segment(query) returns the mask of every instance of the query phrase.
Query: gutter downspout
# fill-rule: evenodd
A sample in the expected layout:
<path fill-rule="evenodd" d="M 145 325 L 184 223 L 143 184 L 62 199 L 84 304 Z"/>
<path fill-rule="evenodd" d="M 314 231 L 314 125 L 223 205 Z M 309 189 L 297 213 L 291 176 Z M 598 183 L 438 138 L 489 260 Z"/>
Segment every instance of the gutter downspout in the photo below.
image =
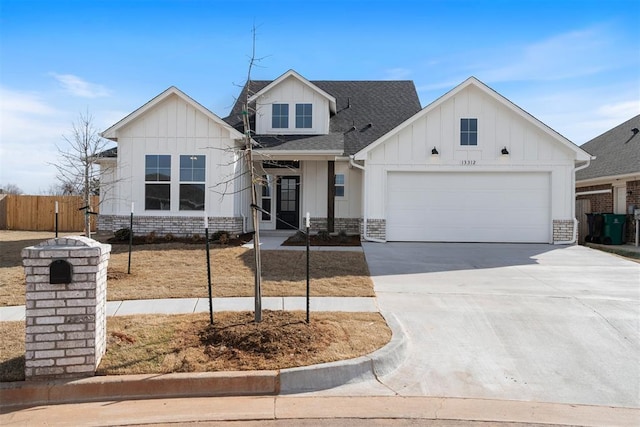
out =
<path fill-rule="evenodd" d="M 366 171 L 365 167 L 355 163 L 353 155 L 349 155 L 349 164 L 354 167 L 363 171 L 363 181 L 364 197 L 363 204 L 364 202 L 363 217 L 363 239 L 367 241 L 378 243 L 386 243 L 385 240 L 369 237 L 368 238 L 367 231 L 367 223 L 368 215 L 367 217 L 368 207 L 368 191 L 366 191 Z"/>
<path fill-rule="evenodd" d="M 569 241 L 560 241 L 554 242 L 554 245 L 570 245 L 575 244 L 578 238 L 577 234 L 578 232 L 579 221 L 575 217 L 575 195 L 574 197 L 574 203 L 572 207 L 574 224 L 573 229 L 573 238 Z M 595 157 L 592 157 L 587 160 L 585 164 L 581 165 L 582 166 L 575 167 L 572 176 L 572 187 L 575 191 L 576 184 L 575 180 L 576 172 L 586 168 L 589 166 L 592 159 L 595 159 Z"/>

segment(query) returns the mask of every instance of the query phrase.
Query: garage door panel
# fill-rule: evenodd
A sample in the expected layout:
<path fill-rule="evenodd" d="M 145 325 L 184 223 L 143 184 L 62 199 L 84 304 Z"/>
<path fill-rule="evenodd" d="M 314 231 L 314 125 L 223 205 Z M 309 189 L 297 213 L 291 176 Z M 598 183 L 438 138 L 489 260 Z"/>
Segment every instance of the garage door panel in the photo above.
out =
<path fill-rule="evenodd" d="M 406 241 L 531 242 L 548 242 L 550 233 L 550 198 L 549 173 L 444 173 L 390 172 L 387 178 L 387 240 Z"/>

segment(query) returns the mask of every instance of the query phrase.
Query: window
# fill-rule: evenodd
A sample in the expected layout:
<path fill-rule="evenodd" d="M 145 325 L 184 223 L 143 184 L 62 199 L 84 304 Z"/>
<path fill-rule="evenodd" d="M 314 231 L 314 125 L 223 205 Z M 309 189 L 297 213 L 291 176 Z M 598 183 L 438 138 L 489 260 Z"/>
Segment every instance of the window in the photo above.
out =
<path fill-rule="evenodd" d="M 272 104 L 272 128 L 288 128 L 289 116 L 289 104 Z"/>
<path fill-rule="evenodd" d="M 312 128 L 312 104 L 296 104 L 296 128 Z"/>
<path fill-rule="evenodd" d="M 205 203 L 205 185 L 206 177 L 205 172 L 206 156 L 202 155 L 180 155 L 180 199 L 179 210 L 190 210 L 203 211 Z"/>
<path fill-rule="evenodd" d="M 262 221 L 270 221 L 272 216 L 268 213 L 271 212 L 272 194 L 272 176 L 266 174 L 263 178 L 261 198 L 261 205 L 262 209 L 267 212 L 261 212 L 261 217 Z"/>
<path fill-rule="evenodd" d="M 170 193 L 171 167 L 171 155 L 145 155 L 145 210 L 170 210 Z"/>
<path fill-rule="evenodd" d="M 335 196 L 338 197 L 344 197 L 345 195 L 345 178 L 344 174 L 336 174 L 335 177 Z"/>
<path fill-rule="evenodd" d="M 460 145 L 465 146 L 477 146 L 477 119 L 473 118 L 461 118 Z"/>

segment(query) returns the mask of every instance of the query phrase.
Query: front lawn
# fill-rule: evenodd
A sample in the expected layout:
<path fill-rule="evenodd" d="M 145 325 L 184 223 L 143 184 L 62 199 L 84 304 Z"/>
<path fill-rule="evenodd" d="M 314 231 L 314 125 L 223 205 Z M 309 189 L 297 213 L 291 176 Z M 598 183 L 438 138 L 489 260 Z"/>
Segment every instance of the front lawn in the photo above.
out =
<path fill-rule="evenodd" d="M 133 246 L 131 274 L 127 274 L 128 245 L 113 245 L 108 269 L 107 300 L 116 300 L 203 297 L 208 296 L 205 244 L 164 243 Z M 375 296 L 363 252 L 336 252 L 311 251 L 311 296 Z M 211 252 L 213 297 L 227 297 L 254 296 L 253 251 L 247 248 L 212 245 Z M 262 296 L 304 296 L 306 287 L 306 253 L 297 251 L 262 251 Z M 46 239 L 45 235 L 38 241 L 33 233 L 0 231 L 0 306 L 25 305 L 24 273 L 20 252 L 23 248 Z"/>

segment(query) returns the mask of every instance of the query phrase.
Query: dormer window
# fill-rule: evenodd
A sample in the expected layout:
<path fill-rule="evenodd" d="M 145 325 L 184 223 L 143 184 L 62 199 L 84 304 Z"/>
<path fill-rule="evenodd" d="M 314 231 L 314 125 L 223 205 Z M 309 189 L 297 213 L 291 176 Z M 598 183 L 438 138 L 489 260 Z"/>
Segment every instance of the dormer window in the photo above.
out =
<path fill-rule="evenodd" d="M 296 128 L 312 128 L 312 104 L 308 103 L 306 104 L 296 104 Z"/>
<path fill-rule="evenodd" d="M 272 128 L 288 128 L 289 116 L 289 104 L 272 104 Z"/>

